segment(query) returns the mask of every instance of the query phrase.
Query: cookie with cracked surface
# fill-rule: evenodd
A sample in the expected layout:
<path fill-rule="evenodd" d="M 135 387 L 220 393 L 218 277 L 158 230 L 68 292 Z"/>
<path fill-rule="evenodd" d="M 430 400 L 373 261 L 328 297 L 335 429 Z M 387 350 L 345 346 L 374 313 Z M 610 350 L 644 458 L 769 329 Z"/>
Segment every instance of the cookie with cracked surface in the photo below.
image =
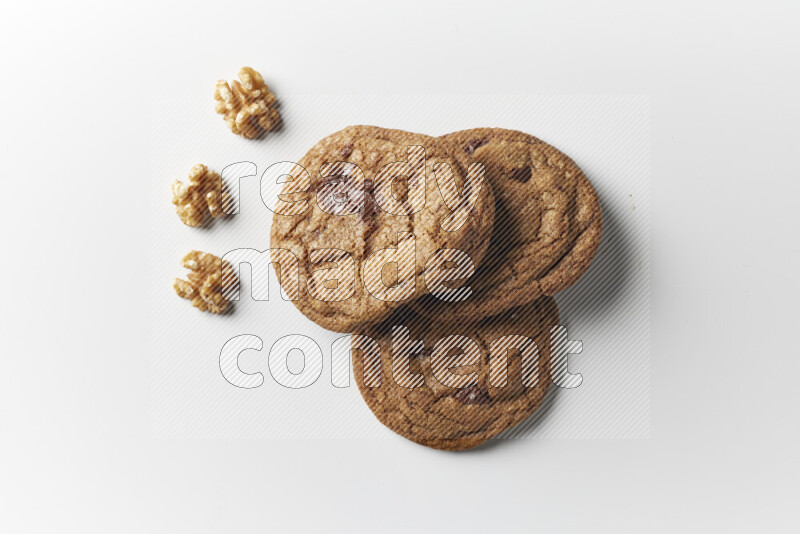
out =
<path fill-rule="evenodd" d="M 488 246 L 494 214 L 494 200 L 490 186 L 480 180 L 467 179 L 471 161 L 468 155 L 439 139 L 419 134 L 370 126 L 353 126 L 333 134 L 318 142 L 293 168 L 281 191 L 272 221 L 271 248 L 288 250 L 298 259 L 299 276 L 279 276 L 284 289 L 299 279 L 297 297 L 292 301 L 304 315 L 330 331 L 349 332 L 361 325 L 381 321 L 401 305 L 428 292 L 424 279 L 428 259 L 440 249 L 461 249 L 478 265 Z M 460 223 L 453 226 L 454 216 Z"/>
<path fill-rule="evenodd" d="M 432 318 L 443 313 L 458 313 L 459 317 L 475 319 L 496 314 L 508 308 L 524 304 L 544 295 L 552 295 L 571 286 L 587 271 L 598 250 L 602 231 L 602 215 L 598 197 L 592 185 L 578 166 L 562 152 L 535 137 L 521 132 L 496 128 L 479 128 L 451 133 L 441 137 L 486 167 L 486 176 L 493 189 L 496 204 L 494 228 L 489 248 L 482 263 L 469 281 L 473 294 L 464 302 L 446 303 L 428 296 L 413 303 L 416 310 Z"/>
<path fill-rule="evenodd" d="M 391 430 L 416 443 L 441 450 L 462 450 L 472 448 L 526 419 L 538 409 L 552 383 L 550 376 L 550 329 L 558 324 L 558 310 L 552 297 L 543 298 L 478 322 L 464 323 L 453 317 L 446 322 L 431 321 L 405 307 L 384 322 L 358 331 L 351 340 L 354 375 L 361 394 L 377 419 Z M 538 352 L 533 352 L 532 340 Z"/>

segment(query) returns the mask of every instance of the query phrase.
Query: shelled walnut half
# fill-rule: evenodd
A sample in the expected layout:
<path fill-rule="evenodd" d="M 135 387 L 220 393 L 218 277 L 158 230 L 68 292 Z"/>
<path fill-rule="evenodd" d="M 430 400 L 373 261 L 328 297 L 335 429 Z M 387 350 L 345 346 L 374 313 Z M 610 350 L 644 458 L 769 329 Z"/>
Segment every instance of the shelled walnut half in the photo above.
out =
<path fill-rule="evenodd" d="M 259 137 L 267 131 L 273 130 L 279 126 L 281 118 L 276 108 L 276 98 L 265 83 L 261 74 L 249 67 L 244 67 L 238 72 L 239 80 L 234 80 L 230 85 L 224 80 L 219 80 L 216 84 L 214 95 L 217 113 L 223 114 L 226 122 L 234 133 L 250 139 Z"/>
<path fill-rule="evenodd" d="M 188 183 L 175 180 L 172 185 L 173 198 L 172 203 L 176 205 L 176 211 L 184 224 L 194 227 L 201 226 L 207 222 L 210 216 L 214 218 L 222 217 L 226 215 L 223 207 L 232 201 L 231 197 L 225 190 L 223 182 L 219 174 L 209 169 L 205 165 L 197 164 L 190 170 Z"/>
<path fill-rule="evenodd" d="M 186 280 L 175 278 L 173 288 L 180 297 L 191 300 L 192 305 L 203 311 L 209 311 L 215 314 L 223 313 L 230 307 L 230 302 L 227 298 L 238 284 L 231 265 L 220 258 L 209 253 L 197 251 L 192 251 L 183 258 L 182 265 L 190 270 Z"/>

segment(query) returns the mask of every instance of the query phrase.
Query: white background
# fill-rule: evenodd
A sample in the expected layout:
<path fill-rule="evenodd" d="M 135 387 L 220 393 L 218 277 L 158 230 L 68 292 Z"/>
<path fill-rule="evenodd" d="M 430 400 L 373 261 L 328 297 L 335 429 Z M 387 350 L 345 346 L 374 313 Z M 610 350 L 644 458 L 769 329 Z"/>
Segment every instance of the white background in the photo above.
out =
<path fill-rule="evenodd" d="M 0 530 L 11 532 L 421 531 L 459 526 L 466 531 L 797 531 L 797 392 L 793 378 L 800 369 L 792 337 L 798 325 L 800 250 L 797 239 L 798 43 L 796 2 L 553 2 L 533 4 L 401 2 L 338 3 L 183 4 L 138 2 L 116 7 L 107 3 L 17 4 L 5 8 L 0 23 L 3 179 L 0 343 L 4 367 L 0 377 Z M 150 300 L 150 253 L 151 94 L 175 95 L 190 86 L 207 86 L 244 64 L 260 65 L 277 94 L 647 94 L 651 95 L 652 321 L 650 438 L 512 440 L 473 453 L 447 454 L 409 445 L 405 440 L 154 439 L 151 430 Z"/>

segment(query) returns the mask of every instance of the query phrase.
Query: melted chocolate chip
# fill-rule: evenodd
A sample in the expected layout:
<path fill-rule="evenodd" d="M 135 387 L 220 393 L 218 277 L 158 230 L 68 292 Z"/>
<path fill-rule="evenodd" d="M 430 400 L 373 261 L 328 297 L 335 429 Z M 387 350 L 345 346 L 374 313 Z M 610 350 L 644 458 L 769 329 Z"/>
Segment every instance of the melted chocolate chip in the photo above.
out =
<path fill-rule="evenodd" d="M 473 384 L 457 391 L 453 396 L 457 400 L 466 405 L 478 404 L 479 405 L 488 404 L 491 400 L 487 391 L 482 389 L 477 385 Z"/>
<path fill-rule="evenodd" d="M 334 185 L 338 184 L 347 180 L 348 176 L 344 174 L 339 174 L 335 175 L 325 176 L 319 183 L 318 187 L 321 189 L 330 185 Z"/>
<path fill-rule="evenodd" d="M 433 347 L 427 347 L 420 351 L 414 355 L 421 358 L 424 357 L 430 358 L 433 354 L 434 350 Z"/>
<path fill-rule="evenodd" d="M 483 139 L 474 139 L 469 142 L 465 145 L 464 150 L 467 154 L 472 155 L 482 145 L 486 144 L 487 140 Z"/>
<path fill-rule="evenodd" d="M 349 157 L 352 153 L 354 148 L 352 144 L 347 145 L 341 149 L 340 154 L 341 158 L 345 159 Z"/>
<path fill-rule="evenodd" d="M 532 175 L 531 169 L 528 165 L 520 168 L 515 169 L 510 173 L 509 177 L 514 180 L 523 183 L 525 183 L 529 181 Z"/>
<path fill-rule="evenodd" d="M 362 194 L 361 187 L 354 177 L 344 173 L 324 177 L 316 186 L 312 188 L 311 192 L 317 195 L 317 202 L 322 209 L 329 213 L 339 214 L 344 215 L 358 212 L 357 209 L 361 201 Z"/>

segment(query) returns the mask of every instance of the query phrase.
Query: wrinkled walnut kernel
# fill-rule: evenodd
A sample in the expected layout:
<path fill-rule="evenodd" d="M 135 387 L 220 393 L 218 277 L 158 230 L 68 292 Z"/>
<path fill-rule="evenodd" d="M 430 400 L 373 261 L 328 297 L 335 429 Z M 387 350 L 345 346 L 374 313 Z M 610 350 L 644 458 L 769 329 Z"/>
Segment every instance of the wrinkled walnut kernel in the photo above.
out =
<path fill-rule="evenodd" d="M 224 297 L 234 286 L 236 281 L 232 268 L 229 263 L 214 255 L 198 251 L 192 251 L 183 258 L 182 265 L 191 271 L 187 274 L 188 281 L 175 278 L 173 286 L 179 297 L 191 300 L 193 306 L 203 311 L 209 311 L 215 314 L 224 313 L 231 303 Z"/>
<path fill-rule="evenodd" d="M 172 203 L 176 205 L 176 211 L 184 224 L 194 227 L 201 226 L 207 222 L 209 215 L 214 218 L 226 216 L 222 206 L 232 201 L 230 195 L 224 191 L 224 185 L 219 174 L 210 170 L 204 165 L 198 164 L 191 169 L 188 182 L 175 181 L 172 185 L 173 198 Z"/>
<path fill-rule="evenodd" d="M 265 83 L 260 73 L 249 67 L 244 67 L 238 72 L 239 80 L 234 80 L 230 85 L 224 80 L 219 80 L 216 84 L 214 95 L 217 113 L 223 114 L 226 122 L 235 134 L 248 138 L 255 138 L 260 136 L 265 132 L 275 129 L 280 123 L 281 119 L 276 107 L 276 98 Z"/>

